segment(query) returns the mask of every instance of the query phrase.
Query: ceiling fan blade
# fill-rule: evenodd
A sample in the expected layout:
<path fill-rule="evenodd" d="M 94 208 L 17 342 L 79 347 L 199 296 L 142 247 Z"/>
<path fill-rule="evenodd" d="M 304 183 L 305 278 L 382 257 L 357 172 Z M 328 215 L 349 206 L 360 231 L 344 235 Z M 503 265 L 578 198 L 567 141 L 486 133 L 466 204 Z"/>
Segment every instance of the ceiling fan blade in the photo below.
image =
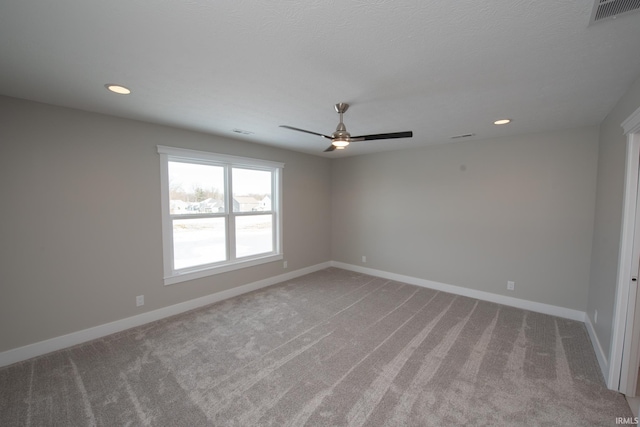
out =
<path fill-rule="evenodd" d="M 318 136 L 320 136 L 327 139 L 331 139 L 331 137 L 323 134 L 318 133 L 311 131 L 306 130 L 294 127 L 285 125 L 280 125 L 280 127 L 285 128 L 292 130 L 306 133 Z"/>
<path fill-rule="evenodd" d="M 389 133 L 381 134 L 377 134 L 358 136 L 351 137 L 351 140 L 357 139 L 366 141 L 371 140 L 389 139 L 404 138 L 409 138 L 413 136 L 412 131 L 406 131 L 404 132 Z"/>
<path fill-rule="evenodd" d="M 323 151 L 326 152 L 330 152 L 335 150 L 337 148 L 333 145 L 331 145 L 325 150 Z"/>

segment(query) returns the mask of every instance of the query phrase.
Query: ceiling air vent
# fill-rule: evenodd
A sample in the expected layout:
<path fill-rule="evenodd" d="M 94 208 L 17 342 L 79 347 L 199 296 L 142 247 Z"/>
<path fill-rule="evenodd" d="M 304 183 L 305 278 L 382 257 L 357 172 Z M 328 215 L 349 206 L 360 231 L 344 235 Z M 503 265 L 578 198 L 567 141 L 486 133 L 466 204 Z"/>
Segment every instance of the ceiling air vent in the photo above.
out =
<path fill-rule="evenodd" d="M 466 134 L 463 134 L 449 137 L 452 139 L 468 138 L 469 137 L 475 136 L 475 133 L 470 133 Z"/>
<path fill-rule="evenodd" d="M 252 135 L 255 133 L 253 132 L 236 128 L 235 128 L 231 130 L 233 131 L 233 132 L 244 135 Z"/>
<path fill-rule="evenodd" d="M 620 15 L 639 11 L 640 9 L 640 0 L 595 0 L 590 22 L 592 24 L 603 20 L 615 18 Z"/>

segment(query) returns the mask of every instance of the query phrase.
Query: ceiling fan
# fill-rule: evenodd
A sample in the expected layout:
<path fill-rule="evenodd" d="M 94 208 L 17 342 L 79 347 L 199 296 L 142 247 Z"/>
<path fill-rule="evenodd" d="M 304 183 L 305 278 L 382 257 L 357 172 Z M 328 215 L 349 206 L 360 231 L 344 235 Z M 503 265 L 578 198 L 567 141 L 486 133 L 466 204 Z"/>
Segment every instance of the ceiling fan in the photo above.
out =
<path fill-rule="evenodd" d="M 343 149 L 352 142 L 386 139 L 405 138 L 409 138 L 413 136 L 412 131 L 399 132 L 393 133 L 376 134 L 357 136 L 351 136 L 347 130 L 343 122 L 343 115 L 349 108 L 349 103 L 339 103 L 335 105 L 335 110 L 339 113 L 340 121 L 334 133 L 330 136 L 302 129 L 285 125 L 281 125 L 281 127 L 322 137 L 331 140 L 331 145 L 324 151 L 327 152 L 333 151 L 337 149 Z"/>

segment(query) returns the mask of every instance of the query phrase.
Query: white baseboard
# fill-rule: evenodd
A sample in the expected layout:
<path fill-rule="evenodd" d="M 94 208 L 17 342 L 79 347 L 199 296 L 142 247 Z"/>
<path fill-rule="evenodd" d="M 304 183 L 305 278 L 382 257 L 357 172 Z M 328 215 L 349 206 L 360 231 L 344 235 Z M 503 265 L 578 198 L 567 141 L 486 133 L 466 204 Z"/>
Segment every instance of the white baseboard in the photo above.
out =
<path fill-rule="evenodd" d="M 446 292 L 477 299 L 496 303 L 541 313 L 583 322 L 585 321 L 586 316 L 585 312 L 557 306 L 520 299 L 467 288 L 459 286 L 451 285 L 418 278 L 364 267 L 340 262 L 333 261 L 329 264 L 334 267 L 397 281 Z"/>
<path fill-rule="evenodd" d="M 605 381 L 605 384 L 609 384 L 609 366 L 608 359 L 601 346 L 591 320 L 588 315 L 585 315 L 585 324 L 590 338 L 601 370 Z"/>
<path fill-rule="evenodd" d="M 311 273 L 330 267 L 330 262 L 323 263 L 268 278 L 191 300 L 97 326 L 10 350 L 0 353 L 0 367 L 5 366 L 62 349 L 148 323 L 227 299 Z"/>

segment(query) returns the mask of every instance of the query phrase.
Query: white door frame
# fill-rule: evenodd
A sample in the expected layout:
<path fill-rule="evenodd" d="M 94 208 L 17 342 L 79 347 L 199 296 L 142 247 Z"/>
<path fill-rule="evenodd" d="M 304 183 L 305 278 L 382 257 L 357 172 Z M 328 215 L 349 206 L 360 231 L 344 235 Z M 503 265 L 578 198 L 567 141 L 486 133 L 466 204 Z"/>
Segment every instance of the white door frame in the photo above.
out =
<path fill-rule="evenodd" d="M 635 369 L 635 362 L 630 362 L 631 355 L 632 327 L 635 315 L 635 299 L 630 302 L 630 291 L 635 295 L 634 289 L 631 285 L 632 270 L 634 266 L 633 255 L 634 233 L 636 218 L 636 207 L 638 195 L 638 183 L 640 164 L 640 107 L 624 121 L 621 125 L 627 138 L 623 213 L 614 311 L 608 380 L 608 388 L 626 393 L 628 386 L 629 369 Z M 625 342 L 628 343 L 625 349 Z"/>

